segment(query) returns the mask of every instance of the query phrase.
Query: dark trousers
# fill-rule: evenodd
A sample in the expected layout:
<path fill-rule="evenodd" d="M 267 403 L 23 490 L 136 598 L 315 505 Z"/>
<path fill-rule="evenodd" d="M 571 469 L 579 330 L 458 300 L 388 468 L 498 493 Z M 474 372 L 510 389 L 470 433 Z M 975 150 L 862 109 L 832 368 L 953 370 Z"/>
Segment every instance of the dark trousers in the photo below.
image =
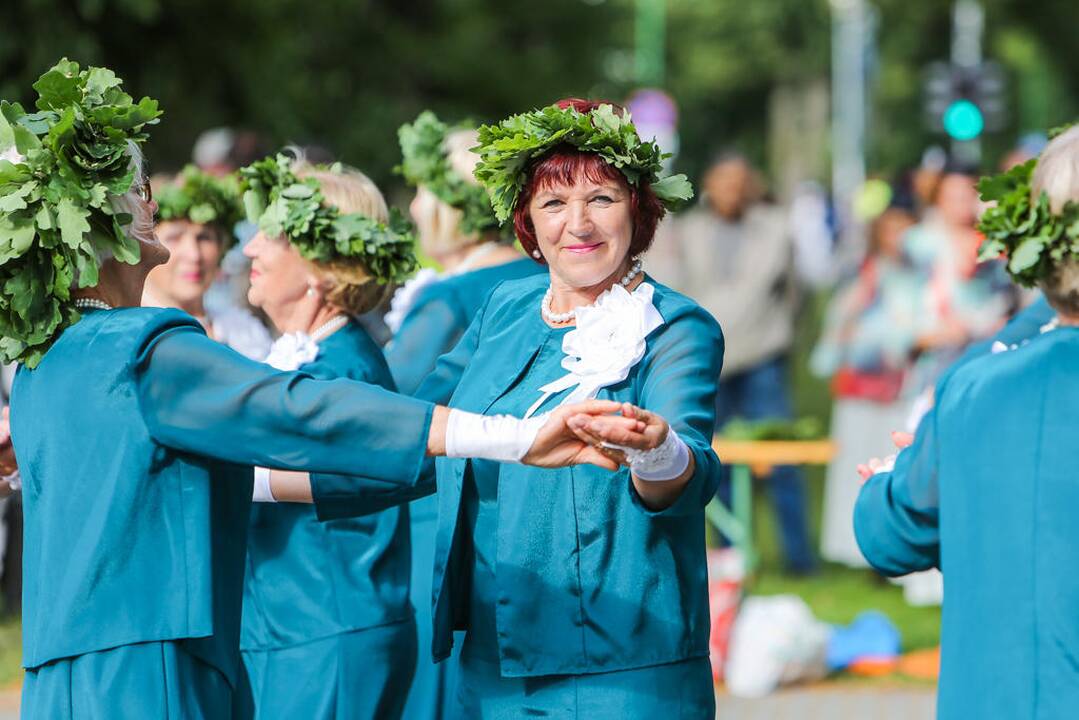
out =
<path fill-rule="evenodd" d="M 786 357 L 780 356 L 725 378 L 720 383 L 716 398 L 717 428 L 721 428 L 730 418 L 739 417 L 752 421 L 767 419 L 791 419 Z M 804 478 L 799 468 L 791 466 L 777 466 L 767 480 L 768 493 L 778 522 L 787 570 L 794 572 L 810 572 L 816 564 L 811 548 L 807 523 Z M 731 486 L 729 469 L 724 467 L 717 495 L 730 508 Z"/>

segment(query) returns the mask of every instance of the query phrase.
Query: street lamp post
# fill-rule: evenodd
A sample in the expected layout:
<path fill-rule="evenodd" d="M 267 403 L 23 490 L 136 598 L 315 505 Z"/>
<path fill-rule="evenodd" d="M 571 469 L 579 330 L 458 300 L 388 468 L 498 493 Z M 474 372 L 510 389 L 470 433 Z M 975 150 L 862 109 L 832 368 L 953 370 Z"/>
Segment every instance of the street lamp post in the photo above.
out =
<path fill-rule="evenodd" d="M 841 231 L 837 251 L 839 264 L 845 266 L 860 257 L 864 247 L 863 228 L 853 213 L 854 198 L 866 177 L 865 147 L 866 125 L 866 55 L 869 21 L 865 0 L 830 0 L 832 16 L 832 183 L 835 205 Z"/>

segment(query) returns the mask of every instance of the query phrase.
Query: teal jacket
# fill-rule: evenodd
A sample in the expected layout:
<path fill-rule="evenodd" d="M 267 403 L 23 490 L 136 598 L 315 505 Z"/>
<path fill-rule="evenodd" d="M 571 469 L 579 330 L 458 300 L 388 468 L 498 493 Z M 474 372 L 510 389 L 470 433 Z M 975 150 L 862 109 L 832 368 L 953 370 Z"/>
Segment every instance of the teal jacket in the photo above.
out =
<path fill-rule="evenodd" d="M 337 634 L 410 619 L 414 615 L 409 600 L 410 567 L 408 506 L 393 507 L 364 517 L 319 522 L 312 505 L 256 503 L 252 507 L 248 543 L 241 644 L 242 650 L 264 650 L 291 646 Z M 320 342 L 317 359 L 300 367 L 300 371 L 318 379 L 349 378 L 392 390 L 396 389 L 380 349 L 358 323 L 352 322 Z"/>
<path fill-rule="evenodd" d="M 1071 718 L 1079 704 L 1079 621 L 1079 578 L 1069 570 L 1079 538 L 1074 509 L 1079 506 L 1079 446 L 1079 411 L 1079 328 L 1060 328 L 1035 337 L 1017 349 L 974 358 L 944 377 L 937 388 L 935 408 L 922 419 L 913 446 L 899 453 L 894 470 L 872 476 L 862 488 L 854 513 L 855 534 L 864 555 L 880 572 L 894 576 L 938 566 L 945 576 L 938 714 L 939 718 Z"/>
<path fill-rule="evenodd" d="M 386 357 L 398 387 L 405 394 L 414 395 L 427 376 L 434 368 L 439 357 L 453 348 L 467 329 L 489 293 L 500 282 L 546 273 L 546 267 L 528 258 L 522 258 L 511 262 L 479 269 L 441 279 L 422 290 L 387 349 Z"/>
<path fill-rule="evenodd" d="M 512 465 L 503 467 L 498 496 L 499 527 L 496 579 L 501 595 L 497 613 L 502 675 L 515 676 L 591 673 L 641 667 L 708 655 L 709 622 L 703 510 L 718 486 L 720 463 L 711 447 L 714 424 L 714 401 L 723 355 L 723 335 L 714 319 L 691 300 L 655 282 L 654 304 L 666 322 L 648 337 L 646 353 L 625 381 L 601 391 L 598 397 L 629 401 L 664 416 L 690 447 L 697 469 L 677 502 L 659 513 L 647 509 L 637 496 L 627 470 L 615 473 L 590 466 L 551 470 Z M 539 349 L 544 328 L 539 309 L 549 278 L 539 276 L 503 283 L 496 287 L 456 348 L 443 358 L 418 393 L 419 397 L 442 397 L 452 391 L 452 407 L 482 413 L 511 385 Z M 470 602 L 456 582 L 461 575 L 465 544 L 458 527 L 465 459 L 438 459 L 439 510 L 433 590 L 434 654 L 438 660 L 450 655 L 453 628 L 461 626 Z"/>
<path fill-rule="evenodd" d="M 249 360 L 208 338 L 193 317 L 171 309 L 130 308 L 91 312 L 61 335 L 34 370 L 19 369 L 12 394 L 12 434 L 23 480 L 25 556 L 23 614 L 23 665 L 31 669 L 53 660 L 147 641 L 179 641 L 235 683 L 238 669 L 244 558 L 252 489 L 251 466 L 342 473 L 362 468 L 375 483 L 415 483 L 423 466 L 432 405 L 349 380 L 318 381 L 302 373 L 283 373 Z"/>

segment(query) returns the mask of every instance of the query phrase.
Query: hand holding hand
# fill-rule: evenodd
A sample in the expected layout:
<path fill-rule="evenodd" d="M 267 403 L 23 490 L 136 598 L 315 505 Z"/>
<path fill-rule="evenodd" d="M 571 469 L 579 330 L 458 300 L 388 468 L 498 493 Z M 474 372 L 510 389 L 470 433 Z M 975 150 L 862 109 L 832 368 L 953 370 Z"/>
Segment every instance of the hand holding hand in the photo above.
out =
<path fill-rule="evenodd" d="M 579 416 L 571 419 L 570 426 L 581 440 L 622 456 L 624 462 L 624 453 L 617 449 L 608 446 L 615 445 L 635 450 L 646 451 L 659 447 L 666 438 L 669 431 L 669 425 L 665 419 L 656 414 L 635 406 L 627 402 L 619 405 L 617 410 L 621 412 L 621 416 Z M 624 421 L 628 419 L 641 423 L 640 429 L 631 429 Z"/>
<path fill-rule="evenodd" d="M 553 411 L 539 431 L 531 447 L 522 459 L 522 463 L 542 467 L 560 467 L 579 464 L 591 464 L 610 470 L 617 470 L 621 461 L 606 448 L 602 448 L 596 443 L 583 439 L 576 429 L 600 420 L 603 433 L 635 442 L 642 442 L 648 424 L 635 417 L 618 416 L 610 415 L 623 409 L 620 403 L 602 400 L 591 400 L 585 402 L 563 406 Z"/>

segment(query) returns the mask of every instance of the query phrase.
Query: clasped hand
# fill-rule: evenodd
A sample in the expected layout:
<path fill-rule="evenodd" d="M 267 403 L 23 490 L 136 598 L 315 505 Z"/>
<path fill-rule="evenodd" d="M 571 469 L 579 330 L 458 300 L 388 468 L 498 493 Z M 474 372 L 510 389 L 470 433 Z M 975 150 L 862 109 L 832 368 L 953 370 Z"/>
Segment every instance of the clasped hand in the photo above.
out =
<path fill-rule="evenodd" d="M 605 400 L 592 400 L 561 407 L 552 412 L 523 461 L 528 464 L 546 467 L 558 467 L 576 464 L 591 464 L 610 470 L 629 464 L 623 451 L 613 446 L 618 446 L 640 450 L 651 450 L 663 443 L 669 430 L 669 425 L 663 418 L 631 404 Z"/>
<path fill-rule="evenodd" d="M 891 471 L 894 467 L 897 454 L 892 454 L 883 459 L 875 457 L 871 458 L 865 463 L 857 465 L 857 471 L 864 483 L 867 480 L 873 475 L 878 473 Z M 898 451 L 910 446 L 913 442 L 913 436 L 908 433 L 894 431 L 891 436 L 894 443 Z"/>

